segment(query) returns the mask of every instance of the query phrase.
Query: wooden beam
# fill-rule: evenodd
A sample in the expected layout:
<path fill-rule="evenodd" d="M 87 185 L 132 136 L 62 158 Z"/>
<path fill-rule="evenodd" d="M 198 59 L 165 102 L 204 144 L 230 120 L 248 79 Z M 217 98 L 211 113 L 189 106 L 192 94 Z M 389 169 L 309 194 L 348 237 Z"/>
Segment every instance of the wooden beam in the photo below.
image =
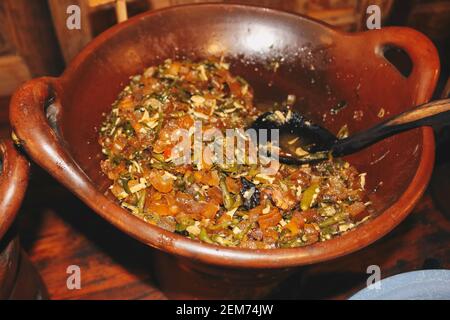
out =
<path fill-rule="evenodd" d="M 49 4 L 51 13 L 59 42 L 66 64 L 70 62 L 76 55 L 92 38 L 92 34 L 89 19 L 89 3 L 85 0 L 49 0 Z M 78 5 L 81 10 L 81 28 L 79 29 L 68 30 L 66 22 L 68 17 L 67 8 L 71 5 Z"/>
<path fill-rule="evenodd" d="M 26 63 L 20 56 L 16 55 L 7 55 L 5 56 L 0 56 L 0 96 L 11 95 L 15 89 L 25 81 L 30 79 L 31 75 Z"/>
<path fill-rule="evenodd" d="M 57 75 L 63 70 L 63 63 L 54 31 L 46 0 L 2 0 L 0 3 L 0 29 L 4 38 L 12 47 L 12 51 L 23 57 L 30 71 L 33 76 L 50 75 Z"/>

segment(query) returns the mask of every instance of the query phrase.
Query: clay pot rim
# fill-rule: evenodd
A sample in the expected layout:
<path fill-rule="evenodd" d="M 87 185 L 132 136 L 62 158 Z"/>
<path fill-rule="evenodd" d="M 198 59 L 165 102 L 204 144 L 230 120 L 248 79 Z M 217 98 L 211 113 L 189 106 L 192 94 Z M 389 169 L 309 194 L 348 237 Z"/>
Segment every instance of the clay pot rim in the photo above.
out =
<path fill-rule="evenodd" d="M 3 163 L 0 171 L 0 239 L 3 237 L 10 227 L 16 217 L 25 194 L 28 182 L 29 164 L 22 155 L 20 155 L 13 144 L 10 140 L 0 138 L 0 161 Z"/>
<path fill-rule="evenodd" d="M 26 139 L 20 135 L 26 130 L 20 126 L 20 115 L 18 109 L 22 95 L 39 81 L 51 82 L 57 88 L 63 86 L 83 61 L 106 41 L 122 30 L 148 17 L 182 9 L 191 9 L 197 7 L 221 7 L 225 9 L 241 9 L 257 11 L 311 21 L 342 36 L 363 36 L 370 33 L 352 34 L 334 30 L 323 23 L 296 14 L 255 6 L 224 4 L 195 4 L 171 7 L 144 13 L 136 16 L 107 30 L 96 38 L 81 51 L 60 78 L 46 78 L 33 80 L 18 90 L 11 104 L 11 121 L 19 137 L 25 141 L 25 149 L 36 162 L 53 175 L 95 211 L 118 228 L 148 245 L 176 255 L 210 264 L 238 268 L 284 268 L 315 263 L 343 256 L 367 246 L 385 235 L 401 222 L 412 210 L 421 197 L 431 176 L 434 159 L 434 136 L 431 128 L 421 128 L 421 137 L 422 151 L 418 168 L 409 186 L 395 203 L 371 221 L 337 238 L 305 247 L 282 249 L 267 249 L 259 250 L 221 247 L 192 240 L 149 224 L 136 217 L 98 191 L 92 184 L 88 186 L 90 191 L 96 192 L 96 201 L 92 201 L 87 191 L 79 190 L 83 187 L 75 187 L 67 177 L 61 177 L 62 173 L 58 172 L 44 161 L 36 150 L 38 142 Z M 439 69 L 436 50 L 429 40 L 418 32 L 408 28 L 392 27 L 390 32 L 407 32 L 431 50 L 431 67 Z M 429 99 L 436 83 L 438 72 L 435 72 L 435 78 L 431 80 L 425 99 Z M 77 164 L 63 163 L 63 166 L 71 170 Z M 52 148 L 63 149 L 60 139 Z M 108 216 L 108 210 L 117 217 Z M 86 187 L 86 183 L 90 182 L 86 179 L 82 184 Z M 126 224 L 131 220 L 134 225 Z"/>

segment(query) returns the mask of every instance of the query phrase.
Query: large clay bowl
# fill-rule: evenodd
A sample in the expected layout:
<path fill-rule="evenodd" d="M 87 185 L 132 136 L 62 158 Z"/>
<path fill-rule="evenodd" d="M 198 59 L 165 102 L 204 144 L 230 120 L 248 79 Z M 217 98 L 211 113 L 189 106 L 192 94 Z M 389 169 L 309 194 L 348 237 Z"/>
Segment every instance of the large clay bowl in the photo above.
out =
<path fill-rule="evenodd" d="M 105 194 L 109 183 L 100 170 L 101 151 L 97 141 L 98 129 L 105 113 L 131 75 L 141 72 L 147 66 L 157 64 L 168 58 L 187 57 L 195 59 L 221 54 L 232 63 L 232 71 L 250 81 L 259 100 L 280 100 L 291 92 L 298 97 L 297 108 L 335 132 L 346 123 L 352 133 L 380 122 L 379 113 L 393 115 L 431 98 L 439 71 L 437 50 L 426 37 L 411 29 L 395 27 L 353 34 L 337 31 L 328 26 L 298 15 L 264 8 L 237 5 L 207 4 L 174 7 L 142 14 L 108 30 L 91 42 L 74 60 L 60 78 L 41 78 L 30 81 L 17 90 L 11 102 L 10 121 L 29 156 L 75 194 L 98 214 L 121 230 L 168 255 L 169 265 L 158 259 L 159 271 L 168 276 L 162 278 L 162 285 L 173 293 L 181 282 L 177 272 L 169 272 L 169 267 L 182 263 L 184 270 L 196 270 L 195 277 L 203 279 L 198 286 L 197 295 L 209 297 L 210 291 L 220 289 L 219 297 L 240 297 L 257 296 L 268 292 L 273 283 L 286 269 L 336 258 L 367 246 L 386 234 L 405 218 L 420 198 L 429 180 L 434 160 L 434 140 L 431 128 L 420 128 L 385 140 L 348 158 L 363 172 L 367 172 L 367 189 L 372 191 L 370 196 L 378 216 L 355 230 L 335 239 L 298 249 L 248 250 L 220 247 L 193 241 L 148 224 L 126 211 Z M 383 56 L 387 47 L 401 48 L 411 58 L 412 72 L 405 77 Z M 330 108 L 345 100 L 347 106 L 335 115 L 330 114 Z M 279 68 L 273 68 L 275 60 L 279 62 Z M 228 286 L 216 284 L 228 281 Z M 175 256 L 182 259 L 173 262 Z"/>
<path fill-rule="evenodd" d="M 21 248 L 14 223 L 26 191 L 28 182 L 29 164 L 27 160 L 17 152 L 11 141 L 0 138 L 0 299 L 39 299 L 46 298 L 47 294 L 40 277 Z"/>

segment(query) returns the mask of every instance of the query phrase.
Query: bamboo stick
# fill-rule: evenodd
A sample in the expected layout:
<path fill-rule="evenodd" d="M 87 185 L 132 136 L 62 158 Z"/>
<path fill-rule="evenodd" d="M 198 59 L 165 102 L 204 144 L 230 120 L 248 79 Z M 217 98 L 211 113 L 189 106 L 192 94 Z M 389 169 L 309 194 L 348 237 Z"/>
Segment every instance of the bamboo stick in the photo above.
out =
<path fill-rule="evenodd" d="M 115 4 L 116 10 L 116 14 L 118 24 L 119 23 L 127 20 L 128 18 L 126 2 L 126 0 L 116 0 L 116 6 Z"/>

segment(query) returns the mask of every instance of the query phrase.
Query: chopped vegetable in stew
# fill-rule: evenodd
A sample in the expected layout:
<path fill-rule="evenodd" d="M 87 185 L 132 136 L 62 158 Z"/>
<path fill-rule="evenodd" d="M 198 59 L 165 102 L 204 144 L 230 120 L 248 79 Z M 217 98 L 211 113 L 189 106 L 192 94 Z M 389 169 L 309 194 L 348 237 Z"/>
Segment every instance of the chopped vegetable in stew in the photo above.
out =
<path fill-rule="evenodd" d="M 246 128 L 260 113 L 254 105 L 252 88 L 245 80 L 230 73 L 228 64 L 221 60 L 210 60 L 199 62 L 166 60 L 163 64 L 147 68 L 143 74 L 134 76 L 115 101 L 100 130 L 99 142 L 106 157 L 101 163 L 102 170 L 112 182 L 110 190 L 123 207 L 149 223 L 190 238 L 217 245 L 258 249 L 299 247 L 330 239 L 352 229 L 370 217 L 370 204 L 365 199 L 365 174 L 360 174 L 353 166 L 341 159 L 331 159 L 310 165 L 292 166 L 281 164 L 274 175 L 263 174 L 259 166 L 248 162 L 223 164 L 207 159 L 185 164 L 177 164 L 177 154 L 173 151 L 178 142 L 170 138 L 178 130 L 183 129 L 191 133 L 193 125 L 200 120 L 203 132 L 214 127 L 224 133 L 227 129 Z M 295 100 L 295 96 L 289 94 L 287 104 Z"/>

